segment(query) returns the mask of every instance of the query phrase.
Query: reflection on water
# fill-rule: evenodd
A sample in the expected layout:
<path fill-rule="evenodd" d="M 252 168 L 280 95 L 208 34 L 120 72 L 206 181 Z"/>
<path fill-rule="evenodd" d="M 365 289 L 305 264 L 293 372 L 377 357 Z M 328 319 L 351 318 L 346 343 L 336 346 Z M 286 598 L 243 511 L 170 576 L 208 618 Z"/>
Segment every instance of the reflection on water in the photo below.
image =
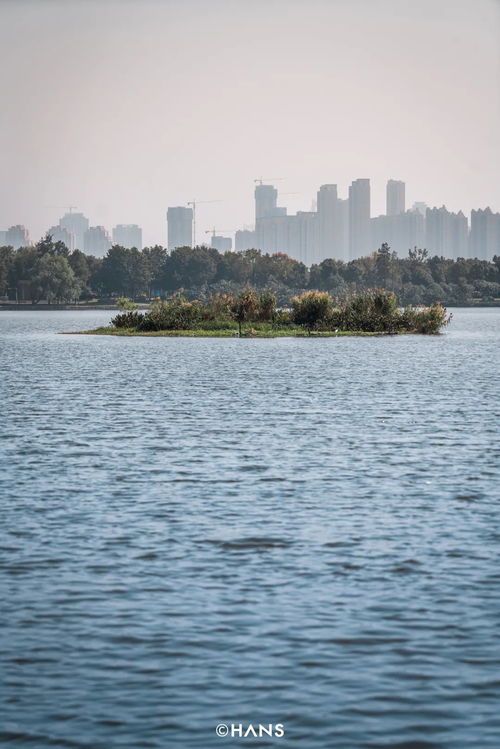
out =
<path fill-rule="evenodd" d="M 57 331 L 84 329 L 106 323 L 111 312 L 0 312 L 2 364 L 1 579 L 2 607 L 0 641 L 3 698 L 0 743 L 20 747 L 152 747 L 213 748 L 237 744 L 214 734 L 217 723 L 284 723 L 285 739 L 247 739 L 252 745 L 350 749 L 366 747 L 497 749 L 499 742 L 500 657 L 498 644 L 500 604 L 498 470 L 500 310 L 455 310 L 452 325 L 444 336 L 273 340 L 116 338 L 55 335 Z"/>

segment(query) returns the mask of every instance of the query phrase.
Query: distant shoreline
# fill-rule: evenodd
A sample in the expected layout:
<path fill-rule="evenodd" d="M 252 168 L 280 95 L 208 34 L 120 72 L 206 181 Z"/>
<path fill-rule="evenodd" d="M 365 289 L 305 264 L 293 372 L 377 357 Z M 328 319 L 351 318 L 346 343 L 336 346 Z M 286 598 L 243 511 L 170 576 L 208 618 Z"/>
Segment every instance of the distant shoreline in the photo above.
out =
<path fill-rule="evenodd" d="M 0 311 L 90 311 L 94 310 L 111 311 L 118 311 L 120 308 L 116 305 L 109 304 L 95 305 L 73 305 L 63 304 L 59 305 L 55 304 L 38 304 L 34 305 L 30 303 L 0 303 Z M 150 304 L 138 304 L 137 309 L 142 310 L 146 310 L 150 309 Z"/>
<path fill-rule="evenodd" d="M 115 305 L 62 305 L 50 304 L 52 305 L 41 304 L 33 305 L 29 303 L 23 303 L 19 304 L 15 303 L 0 303 L 0 312 L 5 311 L 17 311 L 21 312 L 26 311 L 90 311 L 95 310 L 100 311 L 119 311 L 119 307 Z M 494 302 L 483 302 L 476 304 L 450 304 L 444 303 L 446 308 L 455 309 L 475 309 L 500 308 L 500 301 Z M 146 310 L 150 309 L 150 304 L 138 304 L 137 310 Z"/>

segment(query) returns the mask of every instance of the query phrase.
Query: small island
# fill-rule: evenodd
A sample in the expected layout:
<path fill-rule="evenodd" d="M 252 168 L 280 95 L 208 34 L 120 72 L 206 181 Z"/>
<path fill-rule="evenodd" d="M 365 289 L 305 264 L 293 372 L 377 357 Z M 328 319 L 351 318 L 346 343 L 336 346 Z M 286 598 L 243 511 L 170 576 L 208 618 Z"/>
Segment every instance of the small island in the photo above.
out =
<path fill-rule="evenodd" d="M 236 296 L 229 294 L 215 294 L 202 300 L 190 301 L 181 294 L 174 295 L 167 300 L 155 300 L 147 312 L 141 313 L 131 301 L 125 298 L 119 300 L 120 313 L 112 319 L 110 326 L 79 332 L 83 334 L 124 336 L 253 337 L 313 336 L 320 337 L 345 336 L 371 336 L 405 334 L 439 334 L 452 318 L 439 302 L 429 307 L 413 307 L 399 308 L 395 293 L 377 289 L 369 290 L 336 300 L 327 292 L 310 290 L 290 299 L 290 307 L 278 307 L 275 295 L 267 291 L 259 293 L 252 289 L 246 289 Z"/>

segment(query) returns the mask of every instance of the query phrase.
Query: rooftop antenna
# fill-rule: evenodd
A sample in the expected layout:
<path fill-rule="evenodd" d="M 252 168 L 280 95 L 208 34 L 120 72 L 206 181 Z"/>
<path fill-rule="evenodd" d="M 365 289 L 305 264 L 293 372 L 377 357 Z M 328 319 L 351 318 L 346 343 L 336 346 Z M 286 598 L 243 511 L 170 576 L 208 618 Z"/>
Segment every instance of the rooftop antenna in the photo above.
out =
<path fill-rule="evenodd" d="M 265 180 L 267 182 L 272 181 L 282 181 L 285 179 L 283 178 L 270 178 L 261 177 L 254 179 L 254 183 L 259 183 L 261 186 Z"/>

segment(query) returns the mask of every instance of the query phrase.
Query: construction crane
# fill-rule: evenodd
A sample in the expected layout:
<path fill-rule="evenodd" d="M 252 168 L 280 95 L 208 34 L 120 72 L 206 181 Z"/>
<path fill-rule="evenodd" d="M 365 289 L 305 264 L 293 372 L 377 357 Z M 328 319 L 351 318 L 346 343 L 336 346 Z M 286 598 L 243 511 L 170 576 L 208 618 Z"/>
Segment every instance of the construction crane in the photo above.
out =
<path fill-rule="evenodd" d="M 218 230 L 214 227 L 211 229 L 205 230 L 205 233 L 211 233 L 213 238 L 214 237 L 215 237 L 217 233 L 223 232 L 224 233 L 231 233 L 237 230 L 231 229 L 233 230 Z"/>
<path fill-rule="evenodd" d="M 194 199 L 186 204 L 189 206 L 192 206 L 193 212 L 193 246 L 196 246 L 196 205 L 201 204 L 221 202 L 221 200 L 209 200 L 199 201 Z"/>
<path fill-rule="evenodd" d="M 282 181 L 285 179 L 283 178 L 267 178 L 261 177 L 253 180 L 255 181 L 253 182 L 261 184 L 262 185 L 265 180 L 267 182 L 272 181 Z"/>

